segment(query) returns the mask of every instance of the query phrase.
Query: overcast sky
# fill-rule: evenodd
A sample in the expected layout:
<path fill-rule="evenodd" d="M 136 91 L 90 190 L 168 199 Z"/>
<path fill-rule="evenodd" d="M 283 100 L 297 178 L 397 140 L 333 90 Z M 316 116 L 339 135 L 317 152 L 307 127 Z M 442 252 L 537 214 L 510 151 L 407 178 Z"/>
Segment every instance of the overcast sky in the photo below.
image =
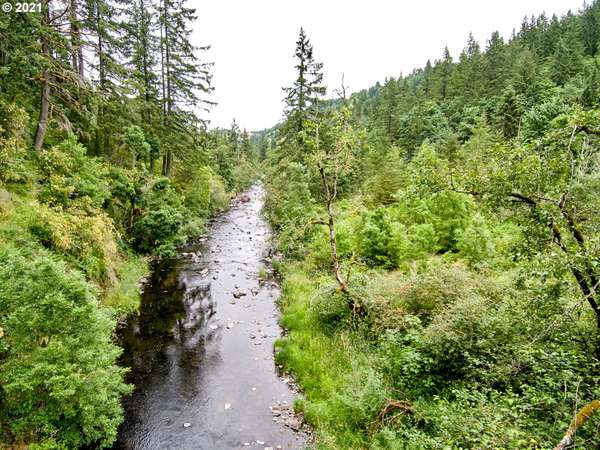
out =
<path fill-rule="evenodd" d="M 282 119 L 282 86 L 289 86 L 294 78 L 294 50 L 299 28 L 303 26 L 314 47 L 316 60 L 324 63 L 325 80 L 330 92 L 341 84 L 342 72 L 350 93 L 368 87 L 388 76 L 398 76 L 441 56 L 444 46 L 448 46 L 455 59 L 465 45 L 470 30 L 483 48 L 492 31 L 497 30 L 507 39 L 514 28 L 519 28 L 524 15 L 545 13 L 562 15 L 569 10 L 578 11 L 584 0 L 310 0 L 189 0 L 189 6 L 197 8 L 199 17 L 194 27 L 194 43 L 213 46 L 204 56 L 215 63 L 213 82 L 215 90 L 211 98 L 219 104 L 203 117 L 211 120 L 211 126 L 229 127 L 234 117 L 240 126 L 250 131 L 270 127 Z"/>

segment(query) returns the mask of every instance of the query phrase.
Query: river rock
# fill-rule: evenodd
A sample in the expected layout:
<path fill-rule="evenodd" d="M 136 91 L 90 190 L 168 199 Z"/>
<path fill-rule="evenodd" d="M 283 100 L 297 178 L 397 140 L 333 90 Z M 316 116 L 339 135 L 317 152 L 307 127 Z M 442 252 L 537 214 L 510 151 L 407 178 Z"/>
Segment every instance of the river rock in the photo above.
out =
<path fill-rule="evenodd" d="M 241 298 L 242 296 L 246 296 L 247 294 L 247 292 L 243 290 L 239 290 L 239 289 L 233 292 L 233 296 L 237 299 Z"/>
<path fill-rule="evenodd" d="M 295 431 L 299 431 L 301 427 L 302 424 L 300 420 L 294 417 L 295 418 L 291 418 L 287 423 L 287 424 L 291 429 Z"/>

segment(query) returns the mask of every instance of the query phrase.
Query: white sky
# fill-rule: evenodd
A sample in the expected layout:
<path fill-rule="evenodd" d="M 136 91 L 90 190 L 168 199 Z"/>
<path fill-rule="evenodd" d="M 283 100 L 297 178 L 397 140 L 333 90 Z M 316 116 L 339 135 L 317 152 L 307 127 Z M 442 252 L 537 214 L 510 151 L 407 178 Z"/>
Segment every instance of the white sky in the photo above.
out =
<path fill-rule="evenodd" d="M 194 43 L 212 45 L 212 49 L 203 56 L 214 63 L 213 76 L 214 93 L 211 98 L 219 104 L 203 116 L 211 121 L 211 126 L 229 127 L 234 117 L 242 129 L 257 130 L 272 126 L 282 118 L 283 102 L 282 86 L 289 86 L 294 78 L 294 49 L 300 26 L 304 27 L 314 47 L 316 60 L 324 63 L 325 82 L 328 86 L 328 94 L 341 84 L 342 72 L 350 93 L 366 88 L 385 78 L 405 73 L 441 56 L 444 46 L 448 46 L 455 59 L 465 45 L 470 30 L 484 49 L 486 41 L 495 29 L 507 39 L 514 28 L 519 29 L 524 15 L 545 13 L 562 15 L 569 10 L 578 11 L 584 0 L 293 0 L 189 0 L 188 6 L 197 8 L 199 18 L 194 27 Z"/>

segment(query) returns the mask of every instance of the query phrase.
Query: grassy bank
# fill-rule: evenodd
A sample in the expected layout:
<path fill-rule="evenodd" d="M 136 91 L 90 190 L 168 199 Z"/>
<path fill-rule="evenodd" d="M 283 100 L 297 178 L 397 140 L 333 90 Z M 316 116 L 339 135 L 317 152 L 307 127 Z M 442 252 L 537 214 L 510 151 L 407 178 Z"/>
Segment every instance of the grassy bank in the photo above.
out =
<path fill-rule="evenodd" d="M 288 332 L 285 338 L 277 342 L 277 362 L 285 367 L 293 375 L 303 390 L 305 398 L 297 401 L 296 407 L 315 428 L 318 436 L 318 448 L 328 449 L 345 448 L 362 448 L 366 445 L 364 411 L 376 408 L 385 395 L 383 391 L 368 399 L 369 393 L 364 391 L 361 380 L 367 372 L 370 365 L 368 346 L 361 336 L 349 330 L 327 331 L 319 324 L 311 308 L 311 302 L 318 295 L 319 283 L 324 281 L 322 276 L 311 272 L 305 264 L 296 262 L 278 266 L 284 278 L 282 296 L 280 302 L 282 313 L 281 324 Z M 356 393 L 349 392 L 356 387 Z"/>
<path fill-rule="evenodd" d="M 571 420 L 572 410 L 594 391 L 593 362 L 574 344 L 568 343 L 558 336 L 585 336 L 586 326 L 574 330 L 556 316 L 554 330 L 533 325 L 527 301 L 523 303 L 514 287 L 516 272 L 475 274 L 463 265 L 434 258 L 420 276 L 406 272 L 370 272 L 362 291 L 366 314 L 358 319 L 335 303 L 336 294 L 332 294 L 330 277 L 309 261 L 282 263 L 278 268 L 283 277 L 282 312 L 281 323 L 289 333 L 277 343 L 277 362 L 294 375 L 304 394 L 295 406 L 316 429 L 318 449 L 373 449 L 548 448 L 558 441 Z M 592 448 L 596 435 L 594 426 L 579 431 L 580 448 Z M 433 304 L 437 317 L 427 319 L 424 314 Z M 556 386 L 563 386 L 559 395 Z"/>

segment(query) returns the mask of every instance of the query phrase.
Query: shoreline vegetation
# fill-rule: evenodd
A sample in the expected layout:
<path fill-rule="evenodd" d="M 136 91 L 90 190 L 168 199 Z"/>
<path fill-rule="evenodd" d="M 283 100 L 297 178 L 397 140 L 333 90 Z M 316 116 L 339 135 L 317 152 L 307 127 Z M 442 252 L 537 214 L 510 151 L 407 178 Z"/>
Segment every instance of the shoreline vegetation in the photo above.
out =
<path fill-rule="evenodd" d="M 131 392 L 132 387 L 124 383 L 125 369 L 116 364 L 122 350 L 115 345 L 114 334 L 118 321 L 138 311 L 140 281 L 148 273 L 151 256 L 169 256 L 188 238 L 201 234 L 206 220 L 227 206 L 233 192 L 244 189 L 249 181 L 233 185 L 229 194 L 221 176 L 209 166 L 200 167 L 191 193 L 177 180 L 151 174 L 142 167 L 119 167 L 98 157 L 89 157 L 73 135 L 64 141 L 36 154 L 27 152 L 25 142 L 19 150 L 19 168 L 27 171 L 14 180 L 10 171 L 4 171 L 0 192 L 0 383 L 0 449 L 24 444 L 33 449 L 77 448 L 83 445 L 111 446 L 122 418 L 121 397 Z"/>
<path fill-rule="evenodd" d="M 332 98 L 324 99 L 323 66 L 305 32 L 301 29 L 295 50 L 297 79 L 286 91 L 285 121 L 265 133 L 277 143 L 266 157 L 266 202 L 264 211 L 275 232 L 277 248 L 285 257 L 276 266 L 282 277 L 281 323 L 288 333 L 276 343 L 278 363 L 295 378 L 304 393 L 294 406 L 315 429 L 318 449 L 596 449 L 600 440 L 598 411 L 600 355 L 600 129 L 600 2 L 596 1 L 562 17 L 528 16 L 508 40 L 494 32 L 483 49 L 471 35 L 459 58 L 453 59 L 446 48 L 441 57 L 406 76 L 390 78 L 368 89 L 347 95 L 345 86 L 334 87 Z"/>
<path fill-rule="evenodd" d="M 201 234 L 206 219 L 228 204 L 231 194 L 247 187 L 257 175 L 258 150 L 249 133 L 233 122 L 230 129 L 208 129 L 207 124 L 196 112 L 211 106 L 211 63 L 204 59 L 205 47 L 194 47 L 189 40 L 196 13 L 181 1 L 162 7 L 158 2 L 142 0 L 123 10 L 121 3 L 111 0 L 57 2 L 41 0 L 41 11 L 0 14 L 0 280 L 0 448 L 28 448 L 38 450 L 112 447 L 123 418 L 122 398 L 133 390 L 124 380 L 127 369 L 117 365 L 122 349 L 116 344 L 115 331 L 118 320 L 137 311 L 139 304 L 139 279 L 146 273 L 150 255 L 168 256 L 189 237 Z"/>

